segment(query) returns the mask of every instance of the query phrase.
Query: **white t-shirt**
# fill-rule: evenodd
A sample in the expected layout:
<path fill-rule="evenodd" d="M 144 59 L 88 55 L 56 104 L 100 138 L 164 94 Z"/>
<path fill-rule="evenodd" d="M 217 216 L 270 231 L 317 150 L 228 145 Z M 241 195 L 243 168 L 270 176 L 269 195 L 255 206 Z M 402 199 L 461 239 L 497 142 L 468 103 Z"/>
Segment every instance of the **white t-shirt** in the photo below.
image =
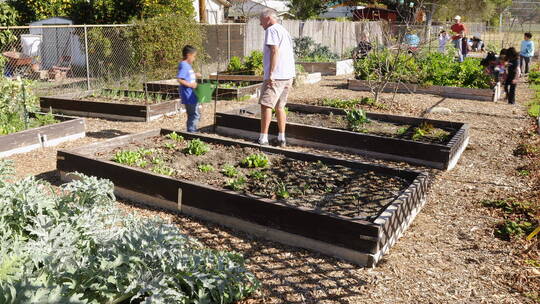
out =
<path fill-rule="evenodd" d="M 274 24 L 265 30 L 265 38 L 263 51 L 264 55 L 263 63 L 264 65 L 264 79 L 270 79 L 270 66 L 271 62 L 270 58 L 271 54 L 271 50 L 270 46 L 274 45 L 278 46 L 278 57 L 277 64 L 272 75 L 273 79 L 280 80 L 292 79 L 296 76 L 295 69 L 295 65 L 293 47 L 293 43 L 290 35 L 282 25 L 278 24 Z"/>

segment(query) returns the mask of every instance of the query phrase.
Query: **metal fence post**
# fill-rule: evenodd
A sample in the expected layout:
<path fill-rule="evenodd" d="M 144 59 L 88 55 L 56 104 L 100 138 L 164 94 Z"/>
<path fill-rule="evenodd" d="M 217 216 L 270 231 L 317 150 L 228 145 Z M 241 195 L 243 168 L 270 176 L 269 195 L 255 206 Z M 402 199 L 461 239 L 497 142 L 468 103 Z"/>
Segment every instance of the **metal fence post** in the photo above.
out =
<path fill-rule="evenodd" d="M 85 47 L 85 52 L 86 70 L 87 86 L 87 90 L 89 90 L 91 89 L 90 82 L 90 75 L 89 64 L 88 45 L 88 38 L 87 27 L 88 26 L 84 25 L 84 29 Z"/>

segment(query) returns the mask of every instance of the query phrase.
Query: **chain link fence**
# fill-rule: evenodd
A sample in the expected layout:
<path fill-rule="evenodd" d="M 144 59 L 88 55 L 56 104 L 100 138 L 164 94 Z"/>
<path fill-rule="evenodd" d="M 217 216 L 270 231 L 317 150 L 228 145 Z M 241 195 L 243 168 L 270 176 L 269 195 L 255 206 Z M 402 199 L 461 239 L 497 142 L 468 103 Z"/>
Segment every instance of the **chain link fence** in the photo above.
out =
<path fill-rule="evenodd" d="M 104 88 L 143 90 L 143 83 L 174 78 L 177 67 L 164 64 L 149 68 L 146 64 L 145 59 L 138 51 L 133 38 L 134 27 L 130 25 L 63 25 L 58 26 L 0 27 L 0 69 L 5 77 L 18 77 L 34 80 L 36 84 L 36 92 L 41 96 L 85 91 Z M 205 47 L 210 58 L 206 63 L 197 62 L 194 68 L 206 75 L 225 69 L 228 59 L 232 56 L 242 56 L 246 51 L 246 40 L 251 40 L 246 34 L 245 25 L 224 25 L 204 27 L 206 38 Z M 476 26 L 473 32 L 469 31 L 470 36 L 479 35 L 483 40 L 488 50 L 498 51 L 502 48 L 513 46 L 518 48 L 526 30 L 532 32 L 535 40 L 540 36 L 540 25 L 520 25 L 499 27 Z M 449 30 L 450 25 L 432 26 L 430 32 L 423 26 L 402 28 L 394 32 L 412 31 L 418 34 L 426 48 L 436 52 L 438 45 L 438 35 L 441 29 Z M 179 59 L 181 59 L 181 50 L 175 50 Z M 353 39 L 343 34 L 342 39 Z"/>

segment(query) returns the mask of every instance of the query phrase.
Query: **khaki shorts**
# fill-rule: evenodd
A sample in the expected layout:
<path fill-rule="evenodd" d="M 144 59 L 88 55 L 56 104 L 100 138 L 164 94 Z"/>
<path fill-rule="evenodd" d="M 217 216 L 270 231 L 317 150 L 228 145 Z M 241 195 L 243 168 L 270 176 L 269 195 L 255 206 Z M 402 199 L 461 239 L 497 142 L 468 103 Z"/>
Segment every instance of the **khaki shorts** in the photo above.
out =
<path fill-rule="evenodd" d="M 293 83 L 292 79 L 287 80 L 274 80 L 271 86 L 269 80 L 265 80 L 262 86 L 260 99 L 259 104 L 272 108 L 284 108 L 287 102 L 288 95 Z"/>

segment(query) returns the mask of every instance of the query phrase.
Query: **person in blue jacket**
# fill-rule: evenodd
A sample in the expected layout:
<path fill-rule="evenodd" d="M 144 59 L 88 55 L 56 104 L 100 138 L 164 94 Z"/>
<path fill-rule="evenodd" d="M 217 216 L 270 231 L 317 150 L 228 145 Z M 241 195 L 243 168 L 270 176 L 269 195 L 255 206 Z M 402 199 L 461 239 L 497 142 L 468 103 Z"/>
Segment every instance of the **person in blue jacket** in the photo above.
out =
<path fill-rule="evenodd" d="M 196 77 L 200 76 L 194 72 L 192 65 L 196 58 L 197 52 L 197 48 L 187 45 L 182 49 L 183 60 L 179 63 L 178 67 L 177 80 L 179 84 L 179 94 L 182 103 L 185 107 L 188 118 L 186 123 L 188 132 L 197 132 L 197 125 L 200 118 L 198 99 L 195 93 L 197 86 Z"/>
<path fill-rule="evenodd" d="M 524 35 L 524 39 L 521 43 L 520 54 L 520 64 L 521 70 L 523 74 L 527 74 L 529 73 L 529 69 L 531 58 L 534 56 L 535 48 L 534 42 L 530 39 L 532 39 L 532 34 L 530 33 L 525 33 Z"/>

